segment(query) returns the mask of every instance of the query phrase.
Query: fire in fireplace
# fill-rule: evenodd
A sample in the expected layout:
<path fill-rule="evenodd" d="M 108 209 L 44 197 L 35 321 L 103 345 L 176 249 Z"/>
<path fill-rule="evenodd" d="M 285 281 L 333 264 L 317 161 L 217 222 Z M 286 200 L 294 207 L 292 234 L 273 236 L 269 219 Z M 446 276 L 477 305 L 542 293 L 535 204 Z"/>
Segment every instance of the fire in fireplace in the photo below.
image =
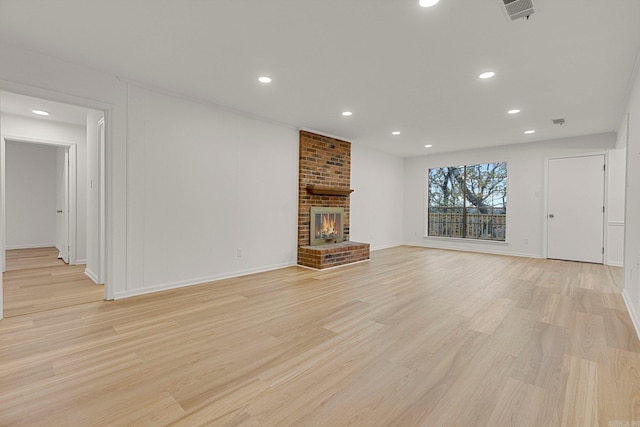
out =
<path fill-rule="evenodd" d="M 343 228 L 344 208 L 322 207 L 311 207 L 310 230 L 310 245 L 319 245 L 331 243 L 338 243 L 343 241 Z"/>

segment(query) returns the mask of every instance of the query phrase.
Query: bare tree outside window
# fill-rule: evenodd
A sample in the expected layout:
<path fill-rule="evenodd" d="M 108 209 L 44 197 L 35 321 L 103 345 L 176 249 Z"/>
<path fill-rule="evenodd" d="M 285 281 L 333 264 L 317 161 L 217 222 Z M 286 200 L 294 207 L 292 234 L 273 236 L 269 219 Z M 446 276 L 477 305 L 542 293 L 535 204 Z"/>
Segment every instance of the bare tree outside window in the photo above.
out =
<path fill-rule="evenodd" d="M 429 169 L 428 174 L 428 236 L 437 236 L 504 241 L 506 236 L 507 167 L 506 162 L 498 162 L 472 165 L 446 167 Z"/>

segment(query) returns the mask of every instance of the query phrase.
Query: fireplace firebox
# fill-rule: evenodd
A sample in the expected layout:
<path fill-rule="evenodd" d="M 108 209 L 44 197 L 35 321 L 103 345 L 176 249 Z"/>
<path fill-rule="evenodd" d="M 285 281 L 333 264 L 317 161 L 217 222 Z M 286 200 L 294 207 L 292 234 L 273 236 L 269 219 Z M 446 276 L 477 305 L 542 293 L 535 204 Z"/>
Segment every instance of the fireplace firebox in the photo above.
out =
<path fill-rule="evenodd" d="M 344 213 L 344 208 L 332 207 L 311 207 L 310 218 L 310 246 L 334 243 L 341 243 L 344 239 L 343 231 Z"/>

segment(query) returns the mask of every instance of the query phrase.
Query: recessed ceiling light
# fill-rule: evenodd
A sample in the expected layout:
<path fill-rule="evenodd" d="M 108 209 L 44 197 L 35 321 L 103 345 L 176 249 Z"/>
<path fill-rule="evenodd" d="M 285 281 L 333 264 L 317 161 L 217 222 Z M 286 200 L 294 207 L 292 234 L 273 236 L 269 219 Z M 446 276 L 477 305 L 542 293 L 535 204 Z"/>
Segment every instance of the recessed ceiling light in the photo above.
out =
<path fill-rule="evenodd" d="M 353 113 L 350 111 L 344 111 L 346 112 L 342 112 L 342 116 L 351 116 Z"/>
<path fill-rule="evenodd" d="M 266 76 L 260 76 L 258 79 L 258 81 L 262 83 L 267 84 L 272 82 L 272 79 L 270 77 Z"/>
<path fill-rule="evenodd" d="M 440 0 L 419 0 L 419 6 L 427 8 L 427 7 L 431 7 L 436 5 L 439 1 Z"/>
<path fill-rule="evenodd" d="M 531 134 L 535 133 L 535 130 L 527 130 L 523 133 L 527 134 Z"/>
<path fill-rule="evenodd" d="M 487 79 L 491 78 L 495 76 L 495 72 L 491 71 L 487 71 L 482 73 L 478 76 L 480 79 Z"/>
<path fill-rule="evenodd" d="M 42 110 L 32 110 L 32 113 L 38 115 L 42 116 L 46 116 L 50 115 L 50 113 L 46 111 Z"/>
<path fill-rule="evenodd" d="M 516 114 L 520 113 L 521 110 L 517 109 L 511 109 L 513 110 L 509 110 L 508 113 L 509 114 Z"/>
<path fill-rule="evenodd" d="M 428 144 L 423 147 L 427 148 L 431 148 L 434 146 L 430 144 Z"/>
<path fill-rule="evenodd" d="M 401 132 L 399 131 L 394 131 L 393 130 L 392 135 L 400 135 Z"/>

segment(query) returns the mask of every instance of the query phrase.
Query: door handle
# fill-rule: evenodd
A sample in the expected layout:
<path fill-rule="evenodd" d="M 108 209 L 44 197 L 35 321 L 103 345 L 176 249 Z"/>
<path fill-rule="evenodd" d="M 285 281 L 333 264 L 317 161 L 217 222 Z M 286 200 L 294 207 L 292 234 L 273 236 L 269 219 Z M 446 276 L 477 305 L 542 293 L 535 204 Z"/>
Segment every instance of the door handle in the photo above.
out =
<path fill-rule="evenodd" d="M 550 218 L 554 218 L 554 214 L 552 213 L 553 214 L 549 214 L 548 217 Z"/>
<path fill-rule="evenodd" d="M 57 213 L 63 213 L 63 210 L 57 210 Z"/>

